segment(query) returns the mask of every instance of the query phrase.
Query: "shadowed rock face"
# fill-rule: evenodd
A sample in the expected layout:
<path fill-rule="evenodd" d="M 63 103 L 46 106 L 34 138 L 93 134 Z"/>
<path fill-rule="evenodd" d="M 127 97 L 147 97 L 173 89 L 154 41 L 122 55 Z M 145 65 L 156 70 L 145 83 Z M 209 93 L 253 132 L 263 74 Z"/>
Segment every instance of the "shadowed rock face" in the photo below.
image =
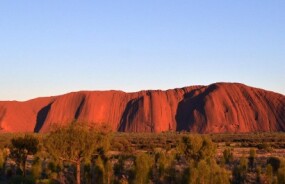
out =
<path fill-rule="evenodd" d="M 126 93 L 119 91 L 112 91 L 76 92 L 54 97 L 40 98 L 24 102 L 0 102 L 0 124 L 1 132 L 48 132 L 52 124 L 67 124 L 74 120 L 97 124 L 104 123 L 108 124 L 114 131 L 131 132 L 151 132 L 174 131 L 186 131 L 204 133 L 243 132 L 270 131 L 285 131 L 285 96 L 280 94 L 246 86 L 242 84 L 234 83 L 218 83 L 207 86 L 195 86 L 164 91 L 157 90 L 153 91 L 142 91 L 134 93 Z"/>

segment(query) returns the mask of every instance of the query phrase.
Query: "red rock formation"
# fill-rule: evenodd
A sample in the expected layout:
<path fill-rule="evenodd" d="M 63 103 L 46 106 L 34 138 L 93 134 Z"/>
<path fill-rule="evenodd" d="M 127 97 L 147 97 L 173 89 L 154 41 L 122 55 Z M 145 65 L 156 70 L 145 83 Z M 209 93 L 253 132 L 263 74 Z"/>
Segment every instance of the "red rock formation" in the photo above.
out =
<path fill-rule="evenodd" d="M 157 90 L 151 91 L 142 91 L 134 93 L 127 93 L 119 91 L 98 91 L 90 92 L 84 91 L 71 93 L 55 97 L 40 98 L 24 102 L 0 102 L 0 125 L 3 132 L 48 132 L 52 124 L 64 124 L 69 123 L 74 120 L 83 121 L 89 123 L 107 123 L 114 131 L 137 132 L 187 131 L 205 133 L 238 132 L 277 131 L 285 131 L 285 96 L 280 94 L 246 86 L 242 84 L 232 83 L 218 83 L 207 86 L 195 86 L 164 91 Z"/>

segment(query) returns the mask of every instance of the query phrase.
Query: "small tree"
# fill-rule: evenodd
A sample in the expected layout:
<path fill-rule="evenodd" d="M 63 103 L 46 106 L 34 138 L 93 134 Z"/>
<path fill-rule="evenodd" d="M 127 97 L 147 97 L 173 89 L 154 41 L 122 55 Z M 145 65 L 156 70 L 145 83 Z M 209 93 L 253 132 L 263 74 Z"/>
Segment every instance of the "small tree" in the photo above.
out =
<path fill-rule="evenodd" d="M 92 155 L 101 145 L 106 134 L 101 130 L 94 127 L 87 126 L 86 124 L 76 122 L 72 122 L 69 126 L 61 127 L 57 127 L 46 137 L 45 145 L 49 153 L 56 159 L 61 161 L 65 161 L 76 165 L 76 183 L 79 184 L 81 183 L 81 164 L 83 161 L 90 160 Z"/>
<path fill-rule="evenodd" d="M 23 137 L 14 138 L 11 140 L 11 144 L 12 144 L 10 148 L 11 154 L 11 158 L 16 162 L 17 166 L 21 168 L 23 172 L 23 175 L 25 178 L 26 174 L 26 166 L 27 156 L 29 155 L 33 155 L 37 153 L 38 149 L 39 142 L 37 138 L 31 135 L 26 135 Z"/>

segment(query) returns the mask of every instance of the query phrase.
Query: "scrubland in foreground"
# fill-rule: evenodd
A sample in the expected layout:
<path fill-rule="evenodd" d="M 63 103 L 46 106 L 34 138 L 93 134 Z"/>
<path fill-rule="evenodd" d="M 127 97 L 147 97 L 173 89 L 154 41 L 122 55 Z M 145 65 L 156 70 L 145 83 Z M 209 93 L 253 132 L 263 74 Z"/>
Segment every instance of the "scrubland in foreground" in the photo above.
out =
<path fill-rule="evenodd" d="M 212 134 L 204 135 L 170 132 L 157 134 L 145 133 L 110 133 L 106 131 L 94 131 L 72 124 L 69 128 L 62 128 L 47 134 L 1 134 L 0 139 L 1 155 L 0 153 L 1 183 L 107 183 L 226 183 L 285 183 L 285 133 L 222 134 Z M 21 144 L 21 140 L 24 140 L 25 144 Z M 36 146 L 36 150 L 30 150 Z"/>

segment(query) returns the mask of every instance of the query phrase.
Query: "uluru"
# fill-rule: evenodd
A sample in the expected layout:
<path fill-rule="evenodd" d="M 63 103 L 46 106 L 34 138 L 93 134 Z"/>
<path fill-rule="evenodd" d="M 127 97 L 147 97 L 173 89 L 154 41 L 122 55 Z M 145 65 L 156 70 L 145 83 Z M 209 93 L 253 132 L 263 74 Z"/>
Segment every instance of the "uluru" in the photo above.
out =
<path fill-rule="evenodd" d="M 0 101 L 0 120 L 1 132 L 48 132 L 53 124 L 67 124 L 75 120 L 92 124 L 107 124 L 113 131 L 126 132 L 155 132 L 178 131 L 185 131 L 199 133 L 217 133 L 262 132 L 285 131 L 285 96 L 277 93 L 247 86 L 239 83 L 216 83 L 206 86 L 193 86 L 163 91 L 159 90 L 149 90 L 130 93 L 119 91 L 86 91 L 74 92 L 58 96 L 38 98 L 23 102 L 11 101 Z"/>

